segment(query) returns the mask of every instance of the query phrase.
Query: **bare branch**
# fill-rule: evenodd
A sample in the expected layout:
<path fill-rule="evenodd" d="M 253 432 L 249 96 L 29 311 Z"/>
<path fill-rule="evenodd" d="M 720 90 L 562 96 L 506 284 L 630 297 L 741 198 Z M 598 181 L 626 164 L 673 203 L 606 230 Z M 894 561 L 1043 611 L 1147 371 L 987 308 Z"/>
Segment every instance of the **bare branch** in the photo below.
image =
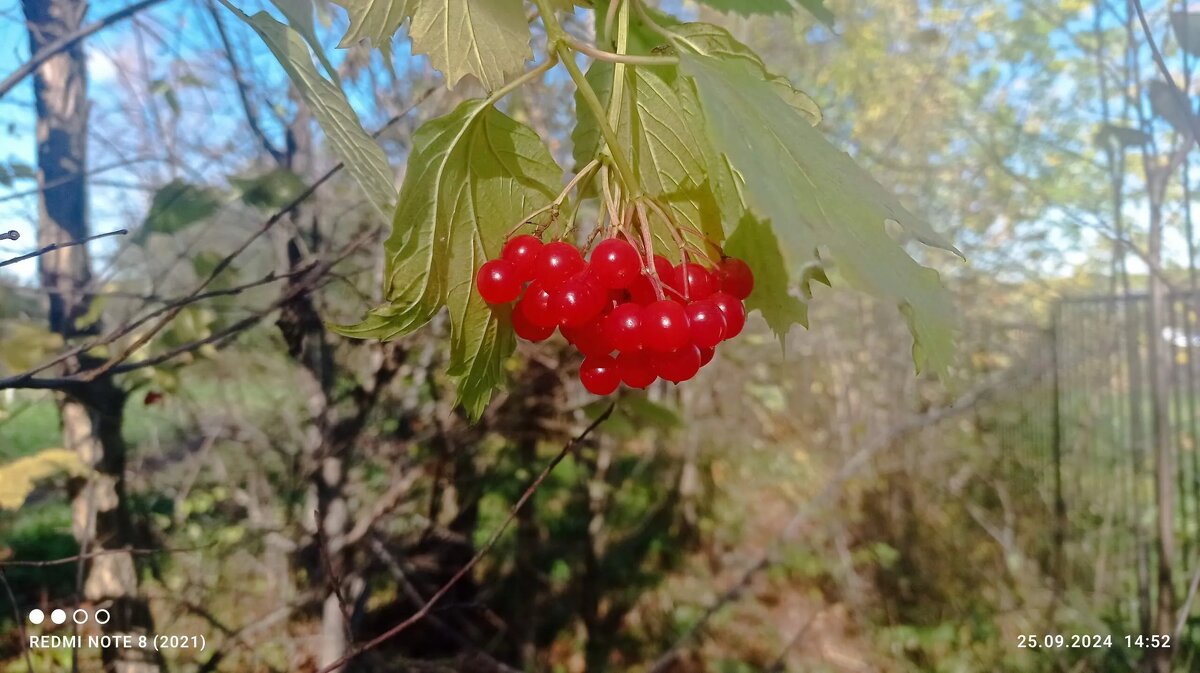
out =
<path fill-rule="evenodd" d="M 0 82 L 0 98 L 4 97 L 12 88 L 50 58 L 102 29 L 132 16 L 163 1 L 161 0 L 141 0 L 141 1 L 112 13 L 97 21 L 82 27 L 76 31 L 63 37 L 39 51 Z"/>
<path fill-rule="evenodd" d="M 96 240 L 113 236 L 121 236 L 129 234 L 127 229 L 121 229 L 120 230 L 112 231 L 94 235 L 78 240 L 65 243 L 56 243 L 48 245 L 36 251 L 6 260 L 0 261 L 0 267 L 11 265 L 16 263 L 47 254 L 54 251 L 84 244 Z M 19 237 L 19 233 L 15 231 L 10 231 L 5 237 L 11 240 L 17 240 Z"/>
<path fill-rule="evenodd" d="M 399 634 L 426 617 L 435 605 L 489 553 L 526 503 L 536 492 L 548 475 L 584 440 L 611 415 L 615 407 L 615 402 L 609 404 L 601 414 L 579 434 L 565 444 L 562 449 L 546 466 L 512 507 L 501 524 L 468 562 L 463 566 L 411 616 L 382 634 L 362 645 L 354 648 L 351 652 L 322 669 L 317 673 L 330 673 L 339 669 L 354 658 L 375 648 Z"/>

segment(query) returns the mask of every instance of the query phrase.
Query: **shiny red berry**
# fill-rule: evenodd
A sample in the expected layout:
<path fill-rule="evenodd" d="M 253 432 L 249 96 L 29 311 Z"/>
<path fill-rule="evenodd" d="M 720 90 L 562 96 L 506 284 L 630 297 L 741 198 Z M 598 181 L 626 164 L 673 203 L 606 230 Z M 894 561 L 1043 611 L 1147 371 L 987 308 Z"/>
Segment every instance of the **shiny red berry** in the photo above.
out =
<path fill-rule="evenodd" d="M 653 359 L 654 369 L 659 377 L 677 384 L 690 379 L 695 376 L 701 366 L 701 353 L 697 346 L 689 344 L 677 350 L 662 354 Z"/>
<path fill-rule="evenodd" d="M 729 339 L 738 335 L 743 329 L 746 318 L 745 308 L 742 302 L 729 293 L 723 292 L 716 292 L 709 299 L 718 306 L 725 317 L 726 325 L 723 339 Z"/>
<path fill-rule="evenodd" d="M 617 363 L 613 358 L 605 355 L 596 357 L 587 357 L 580 366 L 579 375 L 584 387 L 593 394 L 602 396 L 611 394 L 616 390 L 621 381 L 621 377 L 618 372 Z"/>
<path fill-rule="evenodd" d="M 561 331 L 564 337 L 586 357 L 609 355 L 614 349 L 601 328 L 603 317 L 592 321 L 582 326 L 572 327 L 563 327 Z"/>
<path fill-rule="evenodd" d="M 581 273 L 565 282 L 552 293 L 550 308 L 560 326 L 582 326 L 596 318 L 605 308 L 607 297 L 599 293 L 593 285 Z"/>
<path fill-rule="evenodd" d="M 486 261 L 481 267 L 477 275 L 477 288 L 481 297 L 490 304 L 503 304 L 516 300 L 521 291 L 521 281 L 513 264 L 503 259 Z"/>
<path fill-rule="evenodd" d="M 686 308 L 689 324 L 689 329 L 692 342 L 702 348 L 709 348 L 714 347 L 723 340 L 727 326 L 724 314 L 715 302 L 709 299 L 702 299 L 691 303 Z"/>
<path fill-rule="evenodd" d="M 616 359 L 618 371 L 623 382 L 631 388 L 644 389 L 653 383 L 657 378 L 650 356 L 644 352 L 639 351 L 635 352 L 621 352 Z"/>
<path fill-rule="evenodd" d="M 568 243 L 561 241 L 556 241 L 544 245 L 536 260 L 534 278 L 541 281 L 544 287 L 548 289 L 554 289 L 583 270 L 586 265 L 578 249 Z"/>
<path fill-rule="evenodd" d="M 529 322 L 540 327 L 548 327 L 552 330 L 557 324 L 557 318 L 551 307 L 551 295 L 542 285 L 539 281 L 534 281 L 526 289 L 524 295 L 517 304 L 515 310 L 523 313 Z"/>
<path fill-rule="evenodd" d="M 702 368 L 712 361 L 715 355 L 715 348 L 700 348 L 701 364 Z"/>
<path fill-rule="evenodd" d="M 640 305 L 633 303 L 624 303 L 615 307 L 604 319 L 602 323 L 602 329 L 607 340 L 617 351 L 628 352 L 641 350 L 643 339 L 642 331 L 643 309 Z"/>
<path fill-rule="evenodd" d="M 639 275 L 633 282 L 628 289 L 630 299 L 633 303 L 645 306 L 657 301 L 658 297 L 650 278 L 644 275 Z"/>
<path fill-rule="evenodd" d="M 721 262 L 716 272 L 719 279 L 720 290 L 725 292 L 741 300 L 745 300 L 752 293 L 754 286 L 754 276 L 749 266 L 741 259 L 729 257 Z"/>
<path fill-rule="evenodd" d="M 525 234 L 513 238 L 506 243 L 502 249 L 501 258 L 512 263 L 516 270 L 519 278 L 523 281 L 533 280 L 537 258 L 544 246 L 541 240 L 531 235 Z"/>
<path fill-rule="evenodd" d="M 550 337 L 553 333 L 555 328 L 552 326 L 544 326 L 538 325 L 530 321 L 526 314 L 522 309 L 522 303 L 517 304 L 516 308 L 512 314 L 512 323 L 514 331 L 518 337 L 531 342 L 538 342 L 543 341 Z"/>
<path fill-rule="evenodd" d="M 606 288 L 615 289 L 626 288 L 638 278 L 642 260 L 635 248 L 628 242 L 621 239 L 611 238 L 600 242 L 592 253 L 590 261 L 590 270 Z"/>
<path fill-rule="evenodd" d="M 674 351 L 689 343 L 690 337 L 686 312 L 683 306 L 670 300 L 659 300 L 645 307 L 642 316 L 642 326 L 643 348 L 663 353 Z"/>
<path fill-rule="evenodd" d="M 672 286 L 692 301 L 707 298 L 718 289 L 716 280 L 706 268 L 693 262 L 688 262 L 675 267 L 673 271 Z"/>

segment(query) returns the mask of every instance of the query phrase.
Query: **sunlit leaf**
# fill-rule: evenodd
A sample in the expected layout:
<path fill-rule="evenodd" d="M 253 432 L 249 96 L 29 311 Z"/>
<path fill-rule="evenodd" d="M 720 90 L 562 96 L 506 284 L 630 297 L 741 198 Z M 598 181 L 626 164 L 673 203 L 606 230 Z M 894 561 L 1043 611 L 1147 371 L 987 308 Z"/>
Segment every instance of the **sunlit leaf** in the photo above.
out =
<path fill-rule="evenodd" d="M 372 47 L 378 49 L 386 54 L 390 53 L 390 46 L 395 33 L 406 18 L 410 17 L 412 0 L 334 0 L 335 3 L 345 8 L 349 17 L 349 27 L 338 46 L 343 49 L 363 40 L 368 40 Z"/>
<path fill-rule="evenodd" d="M 263 12 L 248 17 L 231 5 L 227 5 L 259 34 L 281 64 L 317 120 L 338 157 L 345 162 L 346 168 L 366 193 L 370 203 L 384 216 L 392 210 L 396 196 L 391 169 L 381 148 L 364 129 L 341 89 L 320 74 L 314 65 L 308 46 L 298 33 Z"/>
<path fill-rule="evenodd" d="M 502 362 L 516 346 L 506 307 L 489 308 L 475 290 L 475 273 L 485 259 L 497 256 L 507 231 L 527 214 L 552 199 L 563 175 L 536 133 L 478 99 L 462 103 L 454 112 L 423 125 L 414 135 L 414 143 L 390 238 L 384 245 L 387 256 L 384 290 L 387 303 L 370 311 L 365 320 L 356 325 L 334 327 L 339 333 L 362 338 L 390 339 L 407 334 L 427 323 L 443 306 L 448 306 L 451 320 L 451 359 L 449 373 L 457 379 L 459 399 L 473 418 L 480 416 L 495 387 L 504 380 Z"/>
<path fill-rule="evenodd" d="M 62 448 L 49 448 L 0 466 L 0 510 L 20 508 L 34 488 L 39 482 L 59 474 L 83 474 L 86 470 L 75 452 Z"/>
<path fill-rule="evenodd" d="M 886 221 L 895 221 L 921 242 L 951 250 L 955 249 L 927 225 L 916 218 L 844 153 L 836 149 L 777 94 L 771 84 L 735 61 L 681 53 L 681 71 L 693 79 L 715 144 L 744 178 L 746 199 L 754 212 L 769 220 L 792 269 L 814 261 L 818 246 L 828 249 L 842 276 L 852 285 L 903 306 L 916 344 L 917 367 L 944 372 L 949 363 L 953 315 L 951 302 L 936 271 L 919 265 L 887 234 Z"/>
<path fill-rule="evenodd" d="M 338 81 L 337 71 L 330 62 L 325 54 L 323 45 L 316 34 L 314 19 L 314 6 L 312 0 L 271 0 L 273 5 L 283 14 L 289 26 L 303 37 L 316 56 L 328 75 L 336 82 Z"/>
<path fill-rule="evenodd" d="M 433 66 L 444 74 L 448 86 L 453 87 L 466 75 L 475 75 L 488 90 L 495 90 L 522 70 L 525 62 L 533 56 L 530 46 L 531 35 L 524 11 L 524 3 L 520 0 L 409 0 L 412 19 L 409 31 L 415 53 L 428 54 Z"/>

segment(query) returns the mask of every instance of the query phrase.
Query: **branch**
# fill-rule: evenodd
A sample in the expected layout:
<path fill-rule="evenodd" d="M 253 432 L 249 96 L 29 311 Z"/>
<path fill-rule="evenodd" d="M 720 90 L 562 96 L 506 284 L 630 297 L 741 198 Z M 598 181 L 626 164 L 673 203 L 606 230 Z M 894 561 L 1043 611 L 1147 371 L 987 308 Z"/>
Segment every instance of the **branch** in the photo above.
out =
<path fill-rule="evenodd" d="M 1183 110 L 1187 110 L 1191 137 L 1186 142 L 1190 147 L 1190 142 L 1200 137 L 1200 118 L 1191 113 L 1191 104 L 1187 95 L 1178 85 L 1174 79 L 1157 44 L 1154 39 L 1142 5 L 1141 0 L 1132 0 L 1132 5 L 1134 9 L 1158 70 L 1162 74 Z"/>
<path fill-rule="evenodd" d="M 565 444 L 561 450 L 546 466 L 512 507 L 504 520 L 472 558 L 461 568 L 411 616 L 382 634 L 362 645 L 355 648 L 349 653 L 320 670 L 318 673 L 330 673 L 339 669 L 352 659 L 379 646 L 412 626 L 426 617 L 435 605 L 489 553 L 526 503 L 536 492 L 548 475 L 584 440 L 611 415 L 615 407 L 615 402 L 609 404 L 601 414 L 579 434 Z"/>
<path fill-rule="evenodd" d="M 73 46 L 77 43 L 104 28 L 134 15 L 163 1 L 161 0 L 141 0 L 141 1 L 110 14 L 61 38 L 41 49 L 28 60 L 7 76 L 0 84 L 0 99 L 9 92 L 12 88 L 46 61 L 55 55 Z"/>
<path fill-rule="evenodd" d="M 64 243 L 56 243 L 48 245 L 36 251 L 6 260 L 0 261 L 0 267 L 11 265 L 29 259 L 47 254 L 54 251 L 84 244 L 96 240 L 113 236 L 121 236 L 129 234 L 127 229 L 118 230 L 94 235 L 81 239 Z M 19 239 L 19 233 L 15 231 L 10 231 L 4 237 L 10 240 L 15 240 Z"/>
<path fill-rule="evenodd" d="M 183 307 L 195 302 L 208 286 L 233 263 L 234 259 L 315 193 L 317 189 L 341 171 L 345 166 L 344 162 L 339 162 L 269 218 L 235 249 L 217 263 L 207 278 L 189 293 L 170 305 L 166 316 L 149 329 L 129 348 L 105 362 L 96 370 L 89 370 L 92 379 L 106 373 L 118 373 L 119 365 L 176 317 Z M 164 312 L 161 308 L 137 321 L 116 328 L 107 335 L 91 340 L 69 349 L 33 368 L 14 376 L 0 379 L 0 389 L 15 388 L 54 389 L 53 379 L 34 380 L 35 375 L 80 354 L 101 346 L 110 344 L 132 332 L 151 318 Z M 410 106 L 390 119 L 371 135 L 376 138 L 401 121 L 413 110 L 430 98 L 437 88 L 431 87 L 420 94 Z M 84 379 L 72 378 L 76 382 Z"/>
<path fill-rule="evenodd" d="M 249 97 L 248 88 L 234 52 L 233 47 L 216 5 L 211 1 L 206 3 L 217 29 L 218 35 L 222 44 L 248 125 L 251 131 L 258 139 L 263 148 L 279 166 L 285 165 L 284 155 L 271 142 L 259 124 L 258 115 L 255 113 Z"/>

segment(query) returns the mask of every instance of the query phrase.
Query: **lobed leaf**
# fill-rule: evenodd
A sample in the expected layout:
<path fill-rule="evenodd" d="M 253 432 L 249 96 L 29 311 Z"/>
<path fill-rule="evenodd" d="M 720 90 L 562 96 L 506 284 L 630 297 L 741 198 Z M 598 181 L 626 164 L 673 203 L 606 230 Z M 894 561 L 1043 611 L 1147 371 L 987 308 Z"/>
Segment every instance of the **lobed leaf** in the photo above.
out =
<path fill-rule="evenodd" d="M 338 47 L 346 48 L 362 40 L 367 40 L 371 46 L 386 54 L 390 54 L 390 47 L 393 36 L 405 19 L 411 15 L 413 0 L 333 0 L 347 11 L 349 21 L 349 25 Z"/>
<path fill-rule="evenodd" d="M 451 113 L 427 123 L 417 130 L 391 233 L 384 247 L 387 255 L 384 290 L 387 303 L 370 311 L 362 323 L 332 327 L 347 337 L 390 339 L 407 334 L 426 324 L 444 306 L 448 307 L 451 323 L 450 375 L 457 379 L 459 400 L 473 418 L 480 416 L 495 387 L 503 381 L 503 362 L 516 346 L 506 307 L 490 308 L 475 291 L 475 272 L 487 258 L 498 256 L 508 230 L 526 215 L 554 197 L 563 174 L 536 133 L 478 99 L 465 102 Z"/>
<path fill-rule="evenodd" d="M 454 87 L 465 75 L 474 75 L 490 91 L 498 88 L 523 69 L 524 63 L 532 57 L 530 45 L 531 34 L 524 11 L 524 3 L 520 0 L 409 0 L 412 22 L 409 31 L 415 53 L 428 54 L 434 67 L 444 73 L 448 87 Z"/>
<path fill-rule="evenodd" d="M 752 210 L 769 221 L 792 268 L 813 262 L 818 247 L 828 248 L 842 275 L 850 284 L 902 306 L 915 341 L 914 355 L 918 369 L 928 367 L 942 374 L 950 362 L 953 315 L 950 300 L 936 272 L 917 263 L 887 234 L 886 221 L 895 221 L 922 243 L 958 252 L 927 225 L 916 218 L 843 152 L 837 150 L 777 94 L 772 84 L 735 61 L 694 54 L 681 54 L 681 72 L 693 80 L 715 145 L 744 179 L 745 198 Z"/>

